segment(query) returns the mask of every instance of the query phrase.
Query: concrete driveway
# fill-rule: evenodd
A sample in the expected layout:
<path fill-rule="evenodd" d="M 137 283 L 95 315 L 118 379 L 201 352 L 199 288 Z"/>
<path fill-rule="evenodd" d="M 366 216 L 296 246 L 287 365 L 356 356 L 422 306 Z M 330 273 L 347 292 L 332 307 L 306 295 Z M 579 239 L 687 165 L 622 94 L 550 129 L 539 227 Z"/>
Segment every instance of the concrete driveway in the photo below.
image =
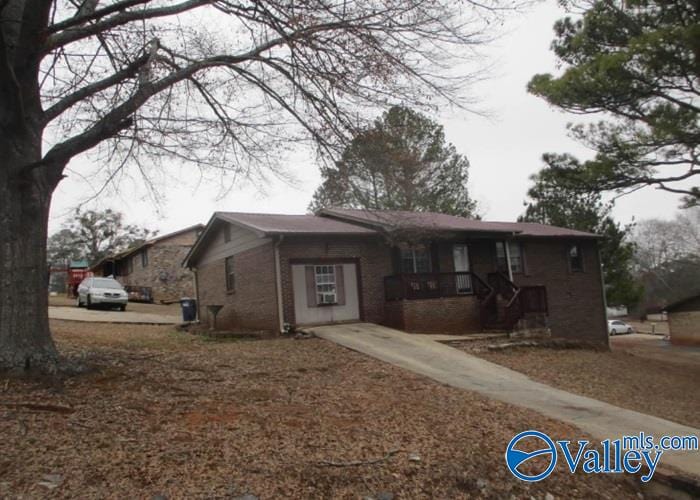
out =
<path fill-rule="evenodd" d="M 573 424 L 598 440 L 615 439 L 623 435 L 637 435 L 642 431 L 658 438 L 664 435 L 700 435 L 700 430 L 567 392 L 536 382 L 522 374 L 476 357 L 433 340 L 428 335 L 414 335 L 372 324 L 359 323 L 314 327 L 305 329 L 317 336 L 454 387 L 478 392 L 490 398 L 534 410 L 549 417 Z M 662 456 L 660 465 L 673 466 L 688 474 L 696 475 L 700 474 L 700 452 L 669 452 Z"/>
<path fill-rule="evenodd" d="M 84 308 L 72 307 L 59 307 L 49 306 L 49 318 L 63 320 L 100 323 L 121 323 L 142 324 L 165 325 L 182 323 L 180 316 L 127 311 L 103 310 L 88 310 Z"/>

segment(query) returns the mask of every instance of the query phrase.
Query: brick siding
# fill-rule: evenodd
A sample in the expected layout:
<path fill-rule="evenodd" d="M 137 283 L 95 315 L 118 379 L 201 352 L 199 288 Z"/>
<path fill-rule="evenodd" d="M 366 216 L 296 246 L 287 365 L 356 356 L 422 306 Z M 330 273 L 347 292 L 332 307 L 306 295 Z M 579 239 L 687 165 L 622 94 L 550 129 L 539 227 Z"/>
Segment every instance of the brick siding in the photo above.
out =
<path fill-rule="evenodd" d="M 700 346 L 700 311 L 676 311 L 668 313 L 669 328 L 671 343 L 675 345 L 693 345 Z"/>
<path fill-rule="evenodd" d="M 360 270 L 360 312 L 362 321 L 382 323 L 384 319 L 384 277 L 393 274 L 390 248 L 377 237 L 342 237 L 286 237 L 279 247 L 280 257 L 284 314 L 284 320 L 291 324 L 295 323 L 294 303 L 291 266 L 294 261 L 313 260 L 352 259 L 358 262 Z"/>
<path fill-rule="evenodd" d="M 295 324 L 292 263 L 334 261 L 356 262 L 359 266 L 360 312 L 363 321 L 385 324 L 409 331 L 421 332 L 472 333 L 481 331 L 478 299 L 472 296 L 385 303 L 384 277 L 394 273 L 391 250 L 381 237 L 367 236 L 286 236 L 279 246 L 284 322 Z M 567 251 L 572 241 L 560 239 L 531 239 L 522 239 L 527 272 L 513 276 L 516 285 L 544 285 L 547 290 L 549 310 L 548 323 L 554 337 L 577 339 L 608 343 L 597 243 L 590 240 L 576 241 L 583 250 L 584 272 L 570 272 Z M 274 252 L 273 242 L 235 255 L 236 290 L 234 294 L 226 294 L 223 258 L 198 269 L 198 283 L 200 298 L 200 318 L 207 322 L 206 304 L 225 304 L 219 316 L 218 326 L 222 328 L 250 328 L 278 331 Z M 493 240 L 468 241 L 472 270 L 485 281 L 489 272 L 495 271 L 495 245 Z M 440 272 L 452 272 L 451 243 L 443 240 L 439 245 Z"/>
<path fill-rule="evenodd" d="M 392 301 L 385 304 L 385 325 L 409 332 L 424 333 L 439 333 L 456 334 L 473 333 L 481 331 L 479 300 L 474 296 L 464 296 L 419 300 Z"/>
<path fill-rule="evenodd" d="M 278 333 L 279 327 L 277 308 L 274 252 L 272 242 L 237 254 L 233 258 L 235 289 L 232 293 L 226 290 L 225 259 L 217 260 L 197 269 L 197 282 L 199 294 L 199 318 L 203 323 L 211 325 L 211 319 L 206 307 L 208 305 L 224 305 L 217 317 L 217 329 L 238 330 L 260 330 Z"/>
<path fill-rule="evenodd" d="M 590 240 L 579 241 L 532 239 L 523 240 L 523 245 L 526 265 L 525 274 L 514 274 L 513 279 L 517 286 L 542 285 L 546 287 L 549 311 L 548 322 L 553 337 L 583 340 L 608 344 L 608 337 L 597 243 Z M 572 243 L 577 243 L 583 251 L 584 272 L 570 272 L 567 252 Z"/>
<path fill-rule="evenodd" d="M 608 342 L 599 263 L 596 241 L 587 240 L 579 241 L 558 239 L 521 239 L 525 264 L 525 272 L 512 275 L 517 286 L 544 285 L 547 290 L 549 311 L 548 324 L 554 337 L 577 339 L 604 343 Z M 440 331 L 440 326 L 445 325 L 444 331 L 451 329 L 453 333 L 468 333 L 480 331 L 479 312 L 473 309 L 468 312 L 458 311 L 456 320 L 451 318 L 463 298 L 457 296 L 454 303 L 440 303 L 448 299 L 433 299 L 418 301 L 406 301 L 406 305 L 386 304 L 386 322 L 407 331 Z M 455 240 L 454 243 L 464 242 L 468 244 L 471 270 L 486 282 L 488 274 L 496 271 L 495 240 Z M 451 241 L 440 241 L 437 248 L 439 272 L 454 272 Z M 584 260 L 584 272 L 570 272 L 567 252 L 571 243 L 578 243 L 582 249 Z M 467 329 L 457 330 L 460 324 L 469 325 Z M 437 313 L 443 306 L 446 311 L 445 315 Z M 412 306 L 412 302 L 421 303 Z"/>

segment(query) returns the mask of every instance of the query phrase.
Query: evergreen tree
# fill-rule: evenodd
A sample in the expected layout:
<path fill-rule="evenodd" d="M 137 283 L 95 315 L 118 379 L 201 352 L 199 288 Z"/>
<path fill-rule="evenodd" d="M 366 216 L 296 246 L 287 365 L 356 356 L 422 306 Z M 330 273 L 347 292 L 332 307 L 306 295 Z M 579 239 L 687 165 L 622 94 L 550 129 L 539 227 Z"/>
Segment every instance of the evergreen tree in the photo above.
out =
<path fill-rule="evenodd" d="M 533 185 L 528 192 L 529 201 L 524 214 L 518 220 L 528 222 L 536 222 L 596 233 L 602 236 L 599 247 L 606 288 L 606 297 L 609 305 L 623 305 L 633 308 L 641 298 L 643 290 L 632 273 L 634 250 L 634 245 L 627 239 L 632 227 L 619 225 L 611 215 L 612 204 L 602 202 L 600 194 L 569 189 L 559 176 L 560 168 L 564 168 L 575 160 L 569 156 L 545 155 L 544 159 L 548 166 L 532 176 Z"/>
<path fill-rule="evenodd" d="M 386 209 L 416 211 L 431 211 L 463 216 L 474 216 L 476 203 L 470 198 L 467 187 L 469 162 L 452 144 L 446 143 L 443 127 L 422 114 L 404 107 L 394 106 L 374 122 L 373 126 L 357 134 L 344 151 L 340 160 L 330 167 L 322 169 L 323 184 L 315 192 L 310 208 L 314 210 L 330 206 L 361 209 Z"/>
<path fill-rule="evenodd" d="M 611 119 L 588 125 L 570 125 L 573 136 L 597 153 L 592 160 L 578 163 L 560 171 L 560 179 L 573 189 L 596 191 L 615 190 L 619 192 L 649 186 L 683 195 L 687 207 L 700 203 L 700 189 L 695 181 L 700 175 L 699 153 L 700 137 L 699 103 L 700 51 L 700 3 L 695 0 L 628 0 L 624 2 L 596 0 L 588 2 L 582 17 L 576 20 L 569 17 L 557 21 L 552 48 L 564 69 L 561 75 L 540 74 L 533 77 L 528 86 L 530 92 L 545 99 L 554 106 L 578 114 L 601 114 Z"/>

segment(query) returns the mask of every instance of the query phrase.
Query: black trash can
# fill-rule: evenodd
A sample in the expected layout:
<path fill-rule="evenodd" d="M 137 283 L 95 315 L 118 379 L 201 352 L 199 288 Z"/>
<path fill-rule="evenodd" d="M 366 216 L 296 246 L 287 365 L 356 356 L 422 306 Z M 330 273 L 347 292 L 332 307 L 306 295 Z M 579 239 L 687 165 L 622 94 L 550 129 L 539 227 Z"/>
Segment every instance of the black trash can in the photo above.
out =
<path fill-rule="evenodd" d="M 182 312 L 182 317 L 184 322 L 191 322 L 196 320 L 197 313 L 196 306 L 196 300 L 191 298 L 181 298 L 180 301 Z"/>

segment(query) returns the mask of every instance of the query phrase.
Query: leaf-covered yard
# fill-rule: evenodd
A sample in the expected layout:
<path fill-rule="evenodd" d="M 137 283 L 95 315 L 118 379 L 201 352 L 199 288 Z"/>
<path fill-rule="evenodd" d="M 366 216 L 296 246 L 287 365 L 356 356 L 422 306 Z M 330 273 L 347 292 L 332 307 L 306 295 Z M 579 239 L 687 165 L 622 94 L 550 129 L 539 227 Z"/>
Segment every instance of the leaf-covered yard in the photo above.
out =
<path fill-rule="evenodd" d="M 493 341 L 463 343 L 461 347 L 466 351 L 490 361 L 523 373 L 536 380 L 560 389 L 694 427 L 700 427 L 700 396 L 697 389 L 700 378 L 700 352 L 697 348 L 672 346 L 657 337 L 638 335 L 626 335 L 611 337 L 611 351 L 541 347 L 517 347 L 509 349 L 489 349 L 487 344 L 499 344 Z"/>
<path fill-rule="evenodd" d="M 506 469 L 503 456 L 507 441 L 519 431 L 535 427 L 557 438 L 582 438 L 581 431 L 527 411 L 442 385 L 318 339 L 300 340 L 287 339 L 215 342 L 193 337 L 164 327 L 101 325 L 55 321 L 52 327 L 62 353 L 95 369 L 54 383 L 0 378 L 0 434 L 3 438 L 0 459 L 0 496 L 5 497 L 155 498 L 234 498 L 248 493 L 261 498 L 470 498 L 544 498 L 548 492 L 558 498 L 637 498 L 637 478 L 573 475 L 560 469 L 545 481 L 529 485 L 514 479 Z"/>

